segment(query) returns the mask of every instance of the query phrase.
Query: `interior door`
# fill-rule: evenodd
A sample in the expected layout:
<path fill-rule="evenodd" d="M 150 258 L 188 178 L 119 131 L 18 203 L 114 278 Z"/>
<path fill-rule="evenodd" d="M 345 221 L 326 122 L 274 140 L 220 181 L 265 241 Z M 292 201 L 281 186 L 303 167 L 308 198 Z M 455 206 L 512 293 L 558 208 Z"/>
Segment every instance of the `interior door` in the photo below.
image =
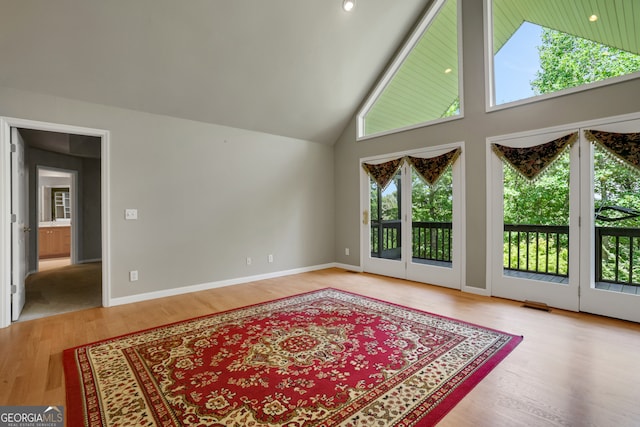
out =
<path fill-rule="evenodd" d="M 582 155 L 581 166 L 584 176 L 582 180 L 582 228 L 581 232 L 580 259 L 584 261 L 581 270 L 580 297 L 580 310 L 586 312 L 633 321 L 640 323 L 640 218 L 636 215 L 640 213 L 640 172 L 629 166 L 621 167 L 621 160 L 599 144 L 588 140 L 583 129 L 581 133 Z M 640 133 L 640 120 L 627 120 L 611 123 L 591 126 L 586 129 L 608 132 L 623 133 Z"/>
<path fill-rule="evenodd" d="M 364 163 L 393 171 L 387 184 L 380 184 L 369 174 L 362 172 L 362 195 L 363 217 L 362 239 L 363 269 L 367 272 L 453 288 L 460 289 L 462 277 L 462 199 L 462 158 L 460 145 L 455 145 L 422 150 L 406 155 L 397 155 Z M 438 173 L 432 175 L 431 182 L 426 181 L 423 175 L 425 171 L 417 172 L 417 164 L 422 159 L 423 168 L 432 169 L 432 164 L 440 165 Z"/>
<path fill-rule="evenodd" d="M 579 304 L 579 208 L 580 204 L 579 183 L 579 143 L 574 143 L 534 179 L 530 180 L 517 174 L 511 165 L 492 150 L 490 156 L 490 173 L 488 186 L 490 227 L 489 232 L 490 262 L 488 283 L 491 283 L 492 295 L 520 301 L 531 301 L 578 312 Z M 492 149 L 495 144 L 513 149 L 531 149 L 576 133 L 578 129 L 570 129 L 490 140 Z"/>
<path fill-rule="evenodd" d="M 11 233 L 12 249 L 11 253 L 12 263 L 12 272 L 11 276 L 12 286 L 12 320 L 17 321 L 26 302 L 25 281 L 27 266 L 27 233 L 29 233 L 27 203 L 27 176 L 25 172 L 24 157 L 24 143 L 16 127 L 11 129 L 11 144 L 12 148 L 11 159 L 11 202 L 12 222 Z"/>

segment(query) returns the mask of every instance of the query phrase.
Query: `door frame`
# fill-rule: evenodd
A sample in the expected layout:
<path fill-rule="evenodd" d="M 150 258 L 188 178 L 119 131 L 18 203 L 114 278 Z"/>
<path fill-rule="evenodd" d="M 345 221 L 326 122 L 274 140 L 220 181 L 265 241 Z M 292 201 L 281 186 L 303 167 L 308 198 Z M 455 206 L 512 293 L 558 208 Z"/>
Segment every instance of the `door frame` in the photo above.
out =
<path fill-rule="evenodd" d="M 456 194 L 457 198 L 454 202 L 454 242 L 454 259 L 456 259 L 456 269 L 454 282 L 460 283 L 453 283 L 447 279 L 445 283 L 429 282 L 424 282 L 429 284 L 457 289 L 474 293 L 474 289 L 466 286 L 466 253 L 464 249 L 464 244 L 466 240 L 465 179 L 465 157 L 466 153 L 464 141 L 460 141 L 404 151 L 362 158 L 357 162 L 360 175 L 359 193 L 360 205 L 359 215 L 360 231 L 360 264 L 362 271 L 365 271 L 365 258 L 370 252 L 370 243 L 366 237 L 370 231 L 370 212 L 364 222 L 365 211 L 370 211 L 370 193 L 364 189 L 369 187 L 369 177 L 361 165 L 367 162 L 379 163 L 393 159 L 427 153 L 441 154 L 456 148 L 461 148 L 461 153 L 456 162 L 457 173 L 455 175 L 458 182 Z M 401 278 L 422 282 L 414 276 L 408 278 L 406 265 L 407 261 L 406 257 L 411 256 L 403 251 L 403 261 L 390 261 L 391 262 L 405 262 L 405 266 L 401 268 L 404 274 Z M 411 215 L 411 211 L 405 211 L 411 200 L 403 200 L 404 215 Z M 403 241 L 407 241 L 410 231 L 404 230 L 403 235 Z M 380 263 L 387 260 L 380 259 Z M 404 181 L 411 182 L 410 178 Z"/>
<path fill-rule="evenodd" d="M 488 211 L 487 248 L 487 278 L 491 277 L 492 290 L 490 295 L 519 301 L 529 300 L 546 304 L 553 307 L 574 311 L 579 311 L 580 262 L 579 258 L 580 240 L 579 220 L 572 213 L 580 211 L 579 160 L 579 139 L 569 148 L 571 163 L 570 173 L 569 222 L 569 260 L 568 283 L 557 283 L 551 280 L 536 280 L 505 275 L 503 267 L 504 205 L 499 209 L 496 205 L 503 201 L 503 161 L 490 148 L 491 144 L 498 143 L 510 146 L 534 146 L 579 131 L 579 127 L 563 126 L 550 130 L 546 129 L 495 137 L 487 138 L 488 153 L 487 180 L 487 207 Z"/>
<path fill-rule="evenodd" d="M 489 295 L 493 295 L 492 285 L 494 280 L 492 266 L 495 261 L 494 247 L 496 235 L 493 215 L 501 215 L 501 212 L 493 212 L 493 181 L 492 164 L 494 155 L 491 148 L 491 143 L 507 139 L 519 138 L 576 129 L 581 132 L 585 128 L 609 125 L 619 122 L 631 121 L 640 119 L 640 112 L 625 114 L 571 123 L 528 131 L 488 137 L 486 139 L 486 200 L 487 216 L 486 227 L 487 231 L 486 250 L 486 288 Z M 578 269 L 579 284 L 577 289 L 578 295 L 578 310 L 582 311 L 580 305 L 580 297 L 583 292 L 583 287 L 591 285 L 592 275 L 591 260 L 586 267 L 582 262 Z M 592 221 L 582 220 L 576 236 L 579 241 L 579 248 L 583 247 L 582 240 L 586 235 L 583 227 L 592 226 Z M 581 187 L 584 185 L 585 173 L 581 171 L 579 186 L 581 192 L 585 190 Z M 586 201 L 580 197 L 580 211 L 584 210 Z M 570 255 L 573 259 L 583 258 L 583 253 Z M 587 153 L 581 153 L 580 164 L 581 169 L 583 158 Z M 575 144 L 580 145 L 582 140 L 582 134 Z M 592 247 L 593 243 L 589 243 L 589 247 Z"/>
<path fill-rule="evenodd" d="M 101 137 L 101 221 L 102 255 L 102 306 L 107 307 L 111 305 L 110 256 L 110 195 L 109 180 L 110 170 L 109 166 L 110 140 L 110 133 L 106 130 L 7 117 L 0 117 L 0 273 L 0 325 L 0 329 L 11 325 L 11 201 L 10 145 L 11 127 L 81 135 Z"/>

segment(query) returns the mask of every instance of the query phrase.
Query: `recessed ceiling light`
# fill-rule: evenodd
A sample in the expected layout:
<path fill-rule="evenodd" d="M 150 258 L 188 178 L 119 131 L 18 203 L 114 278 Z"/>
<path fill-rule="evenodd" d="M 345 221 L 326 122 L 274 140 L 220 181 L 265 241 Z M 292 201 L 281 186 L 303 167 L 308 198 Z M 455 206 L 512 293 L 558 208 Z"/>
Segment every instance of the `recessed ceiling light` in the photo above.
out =
<path fill-rule="evenodd" d="M 354 8 L 355 4 L 355 0 L 344 0 L 343 3 L 343 9 L 348 12 L 352 10 Z"/>
<path fill-rule="evenodd" d="M 451 73 L 453 70 L 450 68 L 446 68 L 448 69 L 445 69 L 444 73 L 447 74 Z"/>
<path fill-rule="evenodd" d="M 596 22 L 598 20 L 598 16 L 594 14 L 590 16 L 589 19 L 590 22 Z"/>

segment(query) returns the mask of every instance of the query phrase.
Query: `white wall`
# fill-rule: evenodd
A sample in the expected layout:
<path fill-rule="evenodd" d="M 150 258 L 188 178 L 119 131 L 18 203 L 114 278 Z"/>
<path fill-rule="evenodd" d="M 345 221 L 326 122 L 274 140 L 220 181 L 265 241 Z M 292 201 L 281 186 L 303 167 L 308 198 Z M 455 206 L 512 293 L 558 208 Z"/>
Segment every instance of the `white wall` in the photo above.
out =
<path fill-rule="evenodd" d="M 0 116 L 33 120 L 107 130 L 110 134 L 109 172 L 111 232 L 108 237 L 111 245 L 111 297 L 117 298 L 249 276 L 322 265 L 334 261 L 334 238 L 333 147 L 306 141 L 93 104 L 0 87 Z M 140 212 L 138 221 L 124 221 L 125 208 L 136 208 Z M 128 270 L 139 270 L 139 282 L 128 283 Z M 267 263 L 268 254 L 274 254 L 274 263 Z M 246 257 L 253 257 L 252 265 L 246 265 Z"/>

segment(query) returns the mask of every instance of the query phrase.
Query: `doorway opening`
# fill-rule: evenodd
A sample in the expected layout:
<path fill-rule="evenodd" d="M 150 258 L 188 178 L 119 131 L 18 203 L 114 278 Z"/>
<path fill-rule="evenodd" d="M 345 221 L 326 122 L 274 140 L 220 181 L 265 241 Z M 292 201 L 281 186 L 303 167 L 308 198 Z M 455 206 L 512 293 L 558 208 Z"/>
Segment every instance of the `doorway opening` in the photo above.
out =
<path fill-rule="evenodd" d="M 0 145 L 9 148 L 0 155 L 0 162 L 5 169 L 0 177 L 3 195 L 0 201 L 0 218 L 11 224 L 10 228 L 0 230 L 0 264 L 6 272 L 0 278 L 0 328 L 15 322 L 93 307 L 109 305 L 108 259 L 107 228 L 107 158 L 108 132 L 99 130 L 10 118 L 0 118 Z M 21 152 L 20 161 L 15 161 L 14 152 Z"/>
<path fill-rule="evenodd" d="M 72 224 L 77 223 L 73 220 L 78 214 L 73 210 L 77 207 L 75 201 L 77 172 L 44 167 L 37 167 L 37 197 L 36 206 L 38 219 L 36 223 L 37 229 L 37 271 L 41 272 L 66 266 L 76 263 L 72 259 L 72 251 L 75 247 L 72 240 Z"/>

